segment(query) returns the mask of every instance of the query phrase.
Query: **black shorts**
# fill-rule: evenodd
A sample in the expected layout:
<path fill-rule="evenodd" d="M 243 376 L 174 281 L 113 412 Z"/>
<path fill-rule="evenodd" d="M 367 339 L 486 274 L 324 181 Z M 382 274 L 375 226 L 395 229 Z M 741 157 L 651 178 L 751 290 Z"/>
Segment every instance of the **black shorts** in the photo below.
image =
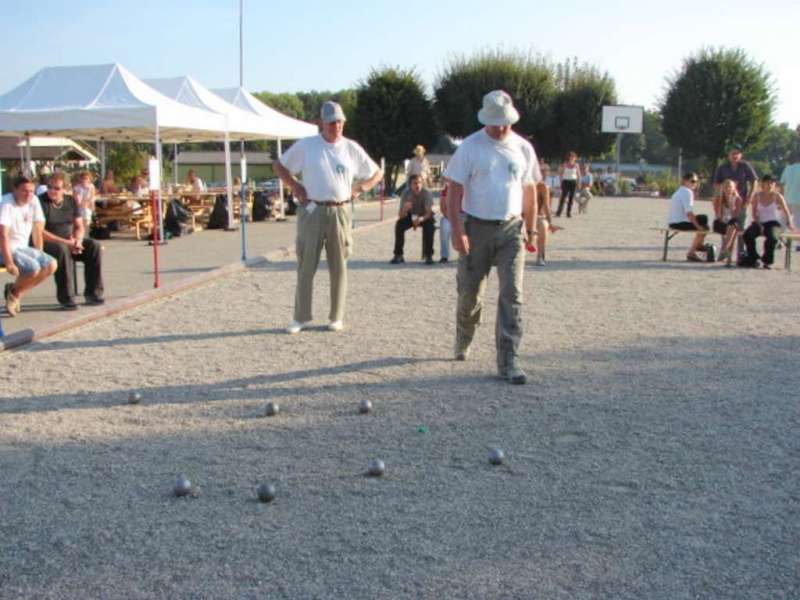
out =
<path fill-rule="evenodd" d="M 734 218 L 727 221 L 716 219 L 713 222 L 713 231 L 718 234 L 725 235 L 729 226 L 737 226 L 737 219 Z"/>
<path fill-rule="evenodd" d="M 706 215 L 697 215 L 696 219 L 703 229 L 699 230 L 693 223 L 687 221 L 683 222 L 675 223 L 670 223 L 668 228 L 683 231 L 708 231 L 708 219 Z"/>

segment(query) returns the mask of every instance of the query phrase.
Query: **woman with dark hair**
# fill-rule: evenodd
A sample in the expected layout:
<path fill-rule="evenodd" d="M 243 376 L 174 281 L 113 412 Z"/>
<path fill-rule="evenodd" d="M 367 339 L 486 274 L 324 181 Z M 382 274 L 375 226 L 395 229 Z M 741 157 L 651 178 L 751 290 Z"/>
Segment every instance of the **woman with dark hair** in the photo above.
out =
<path fill-rule="evenodd" d="M 756 239 L 761 236 L 765 236 L 764 252 L 761 257 L 764 269 L 770 269 L 774 261 L 774 251 L 778 241 L 777 232 L 781 227 L 779 212 L 783 212 L 789 229 L 794 230 L 794 226 L 792 216 L 782 195 L 775 191 L 775 181 L 771 175 L 764 175 L 761 179 L 760 190 L 753 195 L 752 211 L 753 221 L 744 233 L 744 237 L 747 253 L 741 264 L 747 267 L 758 267 L 758 257 L 756 246 Z"/>
<path fill-rule="evenodd" d="M 580 168 L 577 159 L 577 155 L 574 151 L 570 151 L 567 156 L 566 160 L 559 166 L 559 173 L 561 181 L 561 194 L 558 209 L 556 213 L 557 218 L 561 216 L 564 206 L 565 201 L 567 201 L 567 217 L 570 218 L 572 207 L 580 176 Z"/>

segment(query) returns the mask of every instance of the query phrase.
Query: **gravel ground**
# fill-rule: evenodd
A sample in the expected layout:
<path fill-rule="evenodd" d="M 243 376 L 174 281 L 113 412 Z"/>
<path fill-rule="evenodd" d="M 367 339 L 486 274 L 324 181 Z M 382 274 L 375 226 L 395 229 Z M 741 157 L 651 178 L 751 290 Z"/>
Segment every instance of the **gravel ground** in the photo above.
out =
<path fill-rule="evenodd" d="M 276 262 L 0 357 L 0 598 L 15 598 L 787 598 L 800 598 L 799 425 L 800 275 L 681 262 L 689 236 L 674 239 L 673 261 L 661 264 L 659 235 L 649 229 L 666 214 L 666 200 L 600 199 L 554 237 L 547 268 L 527 267 L 523 363 L 530 385 L 512 386 L 495 378 L 493 340 L 496 278 L 490 283 L 485 319 L 468 363 L 452 361 L 455 264 L 426 266 L 416 260 L 421 236 L 409 233 L 406 266 L 390 266 L 392 227 L 380 227 L 356 236 L 356 256 L 351 263 L 347 330 L 336 335 L 319 328 L 290 337 L 283 333 L 293 302 L 294 264 Z M 180 472 L 200 488 L 195 498 L 174 498 L 170 488 Z M 271 505 L 257 502 L 254 490 L 260 482 L 274 482 L 279 496 Z M 328 313 L 325 265 L 317 278 L 319 324 Z M 370 457 L 386 461 L 386 475 L 379 479 L 363 475 Z M 507 452 L 504 466 L 490 466 L 486 452 L 495 445 Z M 275 418 L 261 416 L 269 400 L 283 407 Z M 367 397 L 375 412 L 359 416 L 356 403 Z M 126 404 L 131 389 L 145 396 L 140 406 Z"/>

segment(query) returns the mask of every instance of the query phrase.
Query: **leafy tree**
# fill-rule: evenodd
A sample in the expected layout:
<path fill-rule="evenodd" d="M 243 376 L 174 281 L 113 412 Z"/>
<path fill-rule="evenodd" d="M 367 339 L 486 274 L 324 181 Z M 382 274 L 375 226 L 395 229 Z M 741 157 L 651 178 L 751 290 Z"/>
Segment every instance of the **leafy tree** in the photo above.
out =
<path fill-rule="evenodd" d="M 753 150 L 748 152 L 746 158 L 758 164 L 757 171 L 762 172 L 767 172 L 779 177 L 787 163 L 790 154 L 795 150 L 798 139 L 797 133 L 786 123 L 768 127 L 760 144 Z"/>
<path fill-rule="evenodd" d="M 704 49 L 686 59 L 678 72 L 667 80 L 668 89 L 661 107 L 664 133 L 672 146 L 682 148 L 686 157 L 704 157 L 710 173 L 730 144 L 741 144 L 745 149 L 754 147 L 760 142 L 770 122 L 775 100 L 771 78 L 763 66 L 756 63 L 741 49 Z"/>
<path fill-rule="evenodd" d="M 253 93 L 259 100 L 278 111 L 291 117 L 295 118 L 304 119 L 304 106 L 302 102 L 296 94 L 288 93 L 274 93 L 266 91 Z"/>
<path fill-rule="evenodd" d="M 303 119 L 313 122 L 318 121 L 322 104 L 328 100 L 332 100 L 340 104 L 348 120 L 353 116 L 356 102 L 356 91 L 352 89 L 344 89 L 337 92 L 313 90 L 309 92 L 298 92 L 296 95 L 303 106 Z"/>
<path fill-rule="evenodd" d="M 430 98 L 425 94 L 423 85 L 419 77 L 414 71 L 397 68 L 386 68 L 379 70 L 372 70 L 367 78 L 356 90 L 356 105 L 354 113 L 349 122 L 349 130 L 352 136 L 361 143 L 370 155 L 376 159 L 383 156 L 386 161 L 385 181 L 388 190 L 394 190 L 398 173 L 403 161 L 410 156 L 415 145 L 420 144 L 429 148 L 435 140 L 436 132 L 434 112 Z"/>
<path fill-rule="evenodd" d="M 639 135 L 623 135 L 622 161 L 627 163 L 638 162 L 643 159 L 646 163 L 654 164 L 671 165 L 677 162 L 678 150 L 670 145 L 662 129 L 662 118 L 659 112 L 644 110 L 644 132 Z"/>
<path fill-rule="evenodd" d="M 556 66 L 555 77 L 558 90 L 554 98 L 552 108 L 552 119 L 543 132 L 537 146 L 541 155 L 552 158 L 563 157 L 569 150 L 574 150 L 581 156 L 593 157 L 608 151 L 614 144 L 615 136 L 601 133 L 600 125 L 603 105 L 617 104 L 617 98 L 614 80 L 610 76 L 591 65 L 572 59 Z"/>
<path fill-rule="evenodd" d="M 468 58 L 463 56 L 453 58 L 438 77 L 434 86 L 435 108 L 439 123 L 447 133 L 455 137 L 465 137 L 481 127 L 477 119 L 477 112 L 481 107 L 484 94 L 496 89 L 503 89 L 511 96 L 522 118 L 514 127 L 519 133 L 537 138 L 550 125 L 552 118 L 552 106 L 556 90 L 556 83 L 551 65 L 542 57 L 520 52 L 507 52 L 500 49 L 480 52 Z"/>
<path fill-rule="evenodd" d="M 115 143 L 108 144 L 106 154 L 106 169 L 113 171 L 116 184 L 120 186 L 129 186 L 134 176 L 141 174 L 147 164 L 147 160 L 152 150 L 153 146 L 133 143 Z"/>

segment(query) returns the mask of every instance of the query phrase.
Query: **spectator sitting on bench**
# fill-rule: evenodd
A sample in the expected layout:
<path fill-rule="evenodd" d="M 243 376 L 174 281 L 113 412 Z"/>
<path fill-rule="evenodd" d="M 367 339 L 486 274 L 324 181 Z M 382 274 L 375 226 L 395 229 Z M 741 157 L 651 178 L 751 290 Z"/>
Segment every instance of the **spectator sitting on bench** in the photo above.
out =
<path fill-rule="evenodd" d="M 427 265 L 433 264 L 433 248 L 435 228 L 433 216 L 433 199 L 431 194 L 428 190 L 423 188 L 421 175 L 414 174 L 409 177 L 409 187 L 403 194 L 401 200 L 398 220 L 395 226 L 395 235 L 394 256 L 390 264 L 404 264 L 404 244 L 405 232 L 410 228 L 422 227 L 423 233 L 423 256 Z"/>
<path fill-rule="evenodd" d="M 777 232 L 781 227 L 778 213 L 783 211 L 789 230 L 795 230 L 792 216 L 782 195 L 775 191 L 775 182 L 771 175 L 764 175 L 761 179 L 760 190 L 753 195 L 752 211 L 753 221 L 743 235 L 747 252 L 745 257 L 741 262 L 741 266 L 758 267 L 758 255 L 756 249 L 756 241 L 759 236 L 765 236 L 764 252 L 761 258 L 765 269 L 770 269 L 774 261 L 774 251 L 778 241 Z"/>
<path fill-rule="evenodd" d="M 736 182 L 732 179 L 726 179 L 722 184 L 719 195 L 714 198 L 713 205 L 715 216 L 713 223 L 713 231 L 723 237 L 722 247 L 719 258 L 720 262 L 726 260 L 731 256 L 737 233 L 740 211 L 745 210 L 743 201 L 737 190 Z"/>
<path fill-rule="evenodd" d="M 44 250 L 58 261 L 58 269 L 55 274 L 58 302 L 64 310 L 76 310 L 77 306 L 74 296 L 75 283 L 73 261 L 77 260 L 84 263 L 85 286 L 84 295 L 87 304 L 95 305 L 104 303 L 101 264 L 101 247 L 94 240 L 84 237 L 85 227 L 82 210 L 74 198 L 65 194 L 65 182 L 62 174 L 56 173 L 50 177 L 47 192 L 39 197 L 45 221 L 43 234 L 44 238 Z"/>
<path fill-rule="evenodd" d="M 5 304 L 9 315 L 13 317 L 19 313 L 23 294 L 39 284 L 56 272 L 57 264 L 54 258 L 43 251 L 43 241 L 42 232 L 45 219 L 38 199 L 34 193 L 35 189 L 34 182 L 26 176 L 19 176 L 13 182 L 13 193 L 4 195 L 0 203 L 0 266 L 5 266 L 9 275 L 16 277 L 15 282 L 6 284 L 4 290 Z M 32 237 L 33 247 L 29 247 L 29 241 Z"/>
<path fill-rule="evenodd" d="M 695 237 L 687 255 L 687 261 L 694 262 L 704 262 L 696 253 L 703 250 L 705 237 L 708 231 L 708 219 L 706 215 L 695 215 L 694 210 L 695 190 L 699 181 L 697 174 L 692 171 L 683 175 L 682 184 L 676 192 L 672 195 L 668 219 L 669 228 L 682 231 L 698 231 Z"/>

